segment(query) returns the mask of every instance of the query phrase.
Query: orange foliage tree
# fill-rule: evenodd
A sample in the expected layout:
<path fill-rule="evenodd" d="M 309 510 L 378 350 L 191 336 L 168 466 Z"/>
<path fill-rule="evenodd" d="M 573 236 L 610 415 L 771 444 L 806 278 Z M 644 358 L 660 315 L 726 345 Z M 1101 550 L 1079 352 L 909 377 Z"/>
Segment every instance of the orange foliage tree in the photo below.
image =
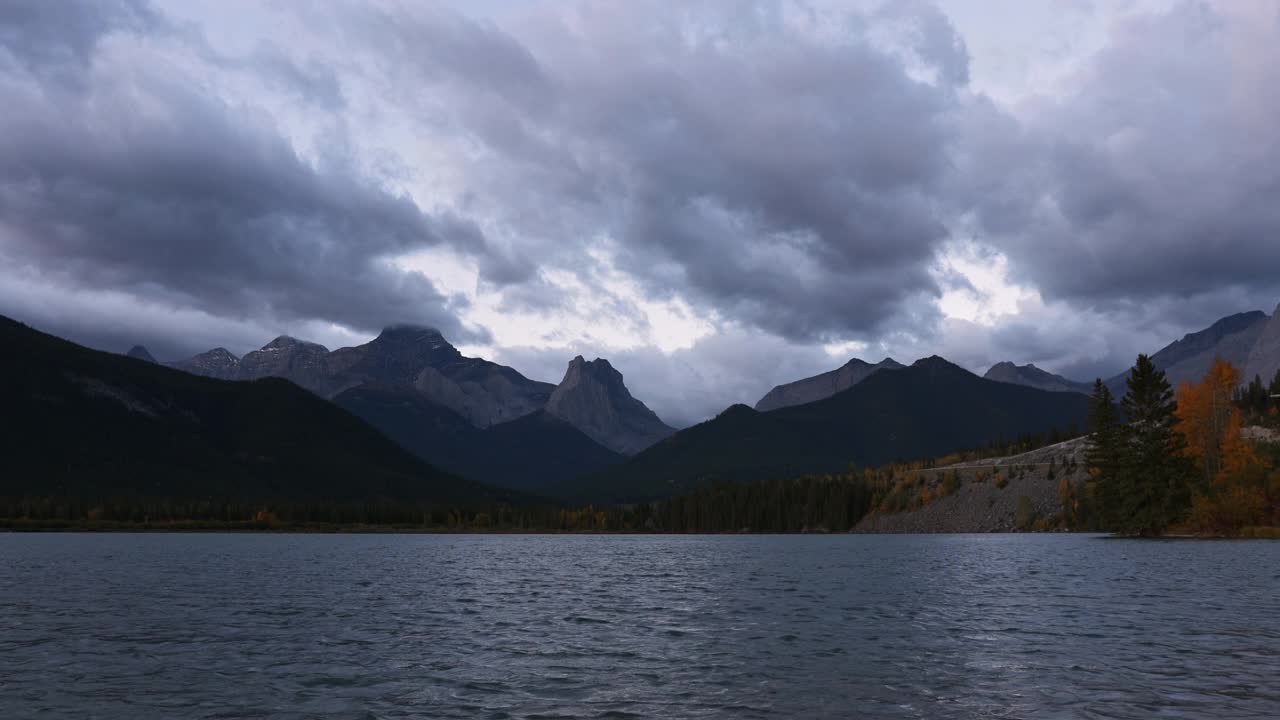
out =
<path fill-rule="evenodd" d="M 1239 412 L 1232 402 L 1232 396 L 1240 378 L 1240 371 L 1217 356 L 1206 375 L 1197 383 L 1182 382 L 1177 391 L 1177 422 L 1174 428 L 1187 439 L 1186 451 L 1193 459 L 1202 472 L 1205 487 L 1223 472 L 1224 446 L 1233 434 L 1238 437 L 1241 422 Z"/>
<path fill-rule="evenodd" d="M 1202 472 L 1204 480 L 1193 501 L 1190 520 L 1193 528 L 1201 532 L 1220 534 L 1234 534 L 1244 527 L 1268 522 L 1269 490 L 1266 464 L 1243 434 L 1243 418 L 1231 398 L 1240 380 L 1240 372 L 1221 358 L 1216 358 L 1210 369 L 1199 383 L 1182 383 L 1177 394 L 1177 430 L 1186 437 L 1188 453 Z"/>

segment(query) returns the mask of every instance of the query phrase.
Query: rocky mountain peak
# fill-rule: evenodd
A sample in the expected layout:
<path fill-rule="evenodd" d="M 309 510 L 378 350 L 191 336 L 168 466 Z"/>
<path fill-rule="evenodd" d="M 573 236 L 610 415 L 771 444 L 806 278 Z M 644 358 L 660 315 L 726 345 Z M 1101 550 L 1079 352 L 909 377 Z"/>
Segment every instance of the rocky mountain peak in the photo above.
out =
<path fill-rule="evenodd" d="M 1020 366 L 1008 361 L 995 363 L 985 374 L 983 378 L 994 381 L 1022 385 L 1052 392 L 1077 392 L 1088 394 L 1092 391 L 1090 384 L 1073 381 L 1042 369 L 1031 363 Z"/>
<path fill-rule="evenodd" d="M 187 360 L 171 363 L 172 367 L 195 374 L 226 380 L 238 380 L 240 359 L 224 348 L 219 347 L 194 356 Z"/>
<path fill-rule="evenodd" d="M 623 376 L 605 359 L 599 358 L 587 362 L 583 356 L 579 355 L 570 361 L 566 374 L 560 385 L 569 386 L 584 382 L 598 382 L 608 387 L 611 392 L 620 393 L 630 398 L 629 392 L 625 386 Z"/>
<path fill-rule="evenodd" d="M 595 441 L 616 452 L 627 454 L 634 454 L 672 433 L 673 429 L 666 425 L 646 406 L 630 394 L 623 381 L 623 376 L 605 359 L 587 361 L 580 355 L 570 361 L 563 379 L 550 396 L 546 406 L 547 412 L 572 424 Z"/>

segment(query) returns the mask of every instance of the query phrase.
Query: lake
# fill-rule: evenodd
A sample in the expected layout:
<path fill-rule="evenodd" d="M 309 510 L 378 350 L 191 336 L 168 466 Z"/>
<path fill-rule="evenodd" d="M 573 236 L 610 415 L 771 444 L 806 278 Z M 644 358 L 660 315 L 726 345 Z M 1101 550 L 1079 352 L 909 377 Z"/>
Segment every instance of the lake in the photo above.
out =
<path fill-rule="evenodd" d="M 91 718 L 399 718 L 1280 718 L 1280 542 L 1126 541 L 1071 535 L 837 536 L 684 536 L 0 534 L 0 717 Z"/>

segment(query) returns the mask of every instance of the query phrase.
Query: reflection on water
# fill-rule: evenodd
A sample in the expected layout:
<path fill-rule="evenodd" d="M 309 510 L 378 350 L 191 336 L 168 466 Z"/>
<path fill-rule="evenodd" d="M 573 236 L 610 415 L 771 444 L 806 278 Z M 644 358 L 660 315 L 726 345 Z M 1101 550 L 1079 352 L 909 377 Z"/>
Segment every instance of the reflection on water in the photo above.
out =
<path fill-rule="evenodd" d="M 528 717 L 1211 718 L 1280 718 L 1280 543 L 1108 541 L 1081 536 L 790 536 L 784 537 L 141 535 L 0 535 L 0 717 L 399 717 L 524 718 Z"/>

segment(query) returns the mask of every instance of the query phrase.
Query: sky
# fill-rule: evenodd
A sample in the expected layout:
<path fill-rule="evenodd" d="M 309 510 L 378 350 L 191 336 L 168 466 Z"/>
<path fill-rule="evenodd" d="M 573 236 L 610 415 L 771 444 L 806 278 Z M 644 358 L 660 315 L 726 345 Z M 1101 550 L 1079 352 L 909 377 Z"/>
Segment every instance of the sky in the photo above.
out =
<path fill-rule="evenodd" d="M 555 383 L 574 355 L 609 358 L 634 394 L 675 426 L 701 421 L 735 402 L 752 404 L 772 386 L 837 367 L 852 357 L 909 361 L 936 353 L 980 373 L 997 361 L 1029 362 L 1076 379 L 1109 376 L 1182 335 L 1238 311 L 1275 309 L 1280 288 L 1280 5 L 1270 0 L 849 0 L 827 0 L 348 2 L 344 0 L 6 0 L 0 8 L 0 313 L 94 347 L 121 352 L 139 342 L 166 361 L 221 345 L 240 355 L 284 333 L 336 347 L 363 343 L 396 322 L 436 326 L 459 348 Z"/>

